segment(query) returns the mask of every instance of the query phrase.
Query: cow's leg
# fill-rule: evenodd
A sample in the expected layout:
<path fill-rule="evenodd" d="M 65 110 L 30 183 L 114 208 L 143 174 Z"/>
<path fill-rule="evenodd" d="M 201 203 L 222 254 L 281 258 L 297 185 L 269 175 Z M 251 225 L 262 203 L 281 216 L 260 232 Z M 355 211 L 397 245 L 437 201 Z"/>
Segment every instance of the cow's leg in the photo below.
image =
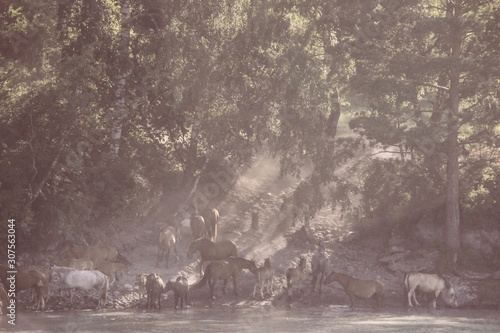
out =
<path fill-rule="evenodd" d="M 408 292 L 407 299 L 408 297 L 408 303 L 409 307 L 413 307 L 411 300 L 412 296 L 412 292 L 411 288 Z"/>
<path fill-rule="evenodd" d="M 217 280 L 211 279 L 209 281 L 210 288 L 210 292 L 211 298 L 214 298 L 213 293 Z"/>
<path fill-rule="evenodd" d="M 166 260 L 165 258 L 166 262 L 166 268 L 168 268 L 168 264 L 170 251 L 170 249 L 169 247 L 166 251 Z"/>
<path fill-rule="evenodd" d="M 162 249 L 161 251 L 160 247 L 158 247 L 158 252 L 156 266 L 154 267 L 158 267 L 162 257 Z"/>
<path fill-rule="evenodd" d="M 323 282 L 325 273 L 324 275 L 324 272 L 319 273 L 321 274 L 319 285 L 319 294 L 321 294 L 321 289 Z"/>
<path fill-rule="evenodd" d="M 177 250 L 177 242 L 174 242 L 173 246 L 176 259 L 176 262 L 180 261 L 179 260 L 179 258 Z"/>
<path fill-rule="evenodd" d="M 312 292 L 314 292 L 315 286 L 317 279 L 317 277 L 316 272 L 313 276 L 312 281 Z M 321 283 L 320 286 L 321 288 Z"/>
<path fill-rule="evenodd" d="M 419 306 L 420 306 L 420 304 L 417 299 L 416 296 L 416 291 L 417 290 L 413 289 L 412 294 L 413 299 L 416 305 Z"/>
<path fill-rule="evenodd" d="M 236 284 L 237 277 L 235 276 L 232 277 L 233 282 L 233 286 L 235 295 L 238 296 L 237 287 L 237 282 Z"/>
<path fill-rule="evenodd" d="M 227 294 L 226 293 L 227 279 L 225 279 L 223 285 L 223 294 Z"/>

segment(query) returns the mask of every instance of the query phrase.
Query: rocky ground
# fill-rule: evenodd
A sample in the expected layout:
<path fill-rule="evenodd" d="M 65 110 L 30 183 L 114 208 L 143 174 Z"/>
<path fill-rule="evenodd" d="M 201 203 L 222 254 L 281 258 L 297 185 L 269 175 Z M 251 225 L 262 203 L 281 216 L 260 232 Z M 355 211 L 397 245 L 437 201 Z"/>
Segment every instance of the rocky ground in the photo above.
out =
<path fill-rule="evenodd" d="M 307 261 L 306 271 L 310 273 L 310 260 L 317 246 L 303 237 L 301 223 L 292 228 L 291 222 L 279 209 L 283 192 L 288 190 L 298 182 L 293 179 L 279 177 L 279 167 L 267 159 L 263 158 L 240 177 L 234 189 L 218 208 L 221 215 L 219 222 L 219 239 L 230 239 L 236 243 L 239 255 L 256 261 L 258 266 L 262 265 L 265 258 L 270 258 L 275 269 L 274 286 L 274 295 L 265 295 L 263 300 L 259 295 L 254 299 L 252 295 L 255 279 L 254 274 L 242 270 L 237 285 L 239 296 L 234 295 L 231 280 L 228 284 L 227 295 L 222 295 L 222 281 L 218 282 L 215 292 L 215 300 L 210 299 L 208 286 L 189 292 L 188 302 L 190 307 L 239 306 L 264 306 L 291 307 L 349 305 L 349 300 L 339 285 L 322 286 L 322 295 L 311 291 L 311 277 L 307 276 L 300 297 L 294 297 L 290 303 L 286 295 L 286 269 L 297 264 L 299 257 L 305 257 Z M 402 239 L 381 233 L 361 233 L 350 223 L 341 219 L 326 207 L 311 221 L 312 235 L 315 239 L 323 238 L 334 270 L 365 279 L 377 279 L 385 285 L 385 307 L 397 308 L 403 306 L 403 272 L 415 270 L 432 270 L 439 253 L 434 249 L 408 249 Z M 146 299 L 141 299 L 135 286 L 136 274 L 155 272 L 160 274 L 165 281 L 180 275 L 187 276 L 191 285 L 199 280 L 197 254 L 192 260 L 186 257 L 188 240 L 181 241 L 177 249 L 180 259 L 177 263 L 171 253 L 169 268 L 165 268 L 164 263 L 155 268 L 157 252 L 156 239 L 161 223 L 142 224 L 133 221 L 115 228 L 116 239 L 106 242 L 118 247 L 122 255 L 132 263 L 129 275 L 123 275 L 111 288 L 107 308 L 145 308 Z M 464 271 L 458 276 L 446 276 L 457 291 L 460 306 L 499 306 L 500 284 L 491 271 L 481 272 Z M 97 302 L 97 295 L 90 293 L 77 292 L 72 307 L 66 295 L 59 295 L 57 281 L 51 284 L 52 296 L 46 307 L 50 310 L 93 308 Z M 251 229 L 251 211 L 259 211 L 259 230 Z M 163 296 L 162 307 L 173 308 L 174 302 L 172 292 Z M 373 307 L 375 300 L 357 300 L 358 307 Z M 32 308 L 26 293 L 21 295 L 21 304 L 28 310 Z"/>

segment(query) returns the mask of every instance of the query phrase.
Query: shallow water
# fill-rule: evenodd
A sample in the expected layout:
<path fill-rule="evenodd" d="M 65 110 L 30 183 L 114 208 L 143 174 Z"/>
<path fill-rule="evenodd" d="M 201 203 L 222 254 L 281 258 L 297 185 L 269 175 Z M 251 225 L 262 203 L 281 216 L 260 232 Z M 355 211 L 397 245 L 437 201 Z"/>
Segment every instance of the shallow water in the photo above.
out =
<path fill-rule="evenodd" d="M 500 332 L 500 311 L 490 310 L 444 309 L 437 310 L 421 309 L 378 311 L 369 309 L 353 311 L 344 306 L 313 308 L 287 309 L 268 306 L 260 306 L 253 308 L 192 308 L 184 310 L 163 309 L 159 311 L 132 310 L 118 311 L 98 311 L 90 310 L 78 311 L 17 313 L 16 326 L 8 325 L 6 316 L 1 319 L 0 328 L 23 332 L 141 332 L 278 332 L 392 332 L 428 332 L 433 331 L 456 332 Z"/>

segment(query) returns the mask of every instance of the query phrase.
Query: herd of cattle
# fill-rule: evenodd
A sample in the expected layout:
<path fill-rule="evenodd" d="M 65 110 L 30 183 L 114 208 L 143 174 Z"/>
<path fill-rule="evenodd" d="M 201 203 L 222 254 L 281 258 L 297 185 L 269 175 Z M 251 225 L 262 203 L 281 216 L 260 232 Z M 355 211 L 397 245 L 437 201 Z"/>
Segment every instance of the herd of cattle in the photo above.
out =
<path fill-rule="evenodd" d="M 188 292 L 202 287 L 208 283 L 211 297 L 214 298 L 214 290 L 217 280 L 223 280 L 224 294 L 227 282 L 232 277 L 234 292 L 237 296 L 236 282 L 239 274 L 245 268 L 255 275 L 255 284 L 253 290 L 253 298 L 259 288 L 261 298 L 264 298 L 264 287 L 269 295 L 273 295 L 274 270 L 270 258 L 265 259 L 263 266 L 257 267 L 255 261 L 238 257 L 235 243 L 228 240 L 217 241 L 217 231 L 218 211 L 213 209 L 213 220 L 205 225 L 203 217 L 196 217 L 189 220 L 192 234 L 187 253 L 188 258 L 198 251 L 201 257 L 200 268 L 201 280 L 190 286 L 186 277 L 179 276 L 174 280 L 165 283 L 159 274 L 147 273 L 136 275 L 136 282 L 141 298 L 146 295 L 146 309 L 160 308 L 161 295 L 173 290 L 176 308 L 183 308 L 187 303 Z M 51 268 L 29 269 L 17 269 L 15 291 L 32 290 L 32 300 L 36 297 L 36 309 L 43 309 L 49 298 L 49 286 L 55 277 L 63 283 L 61 289 L 68 289 L 73 300 L 72 289 L 86 290 L 97 289 L 100 295 L 96 309 L 106 305 L 109 285 L 115 281 L 117 271 L 130 274 L 129 263 L 118 259 L 119 255 L 117 250 L 110 246 L 85 246 L 67 242 L 60 248 L 60 253 L 70 253 L 72 258 L 62 260 Z M 312 292 L 319 277 L 319 293 L 321 293 L 321 286 L 335 281 L 342 285 L 350 300 L 350 305 L 354 309 L 354 297 L 365 299 L 375 297 L 379 306 L 384 299 L 384 286 L 377 280 L 363 280 L 333 271 L 324 243 L 319 239 L 317 250 L 311 259 Z M 458 306 L 456 296 L 450 284 L 440 275 L 414 272 L 405 274 L 404 283 L 408 304 L 411 308 L 413 302 L 417 305 L 416 291 L 422 294 L 432 294 L 434 307 L 439 296 L 443 296 L 448 304 L 454 307 Z M 163 259 L 167 268 L 170 251 L 173 248 L 177 260 L 177 242 L 181 236 L 180 230 L 183 225 L 179 222 L 160 231 L 158 238 L 158 248 L 157 267 Z M 286 274 L 288 299 L 292 299 L 292 289 L 296 287 L 300 296 L 302 284 L 306 277 L 306 259 L 300 258 L 299 263 L 287 269 Z M 0 302 L 5 306 L 10 300 L 6 292 L 11 271 L 5 266 L 0 265 L 0 279 L 4 287 L 0 287 Z M 210 261 L 202 274 L 202 268 L 205 261 Z"/>

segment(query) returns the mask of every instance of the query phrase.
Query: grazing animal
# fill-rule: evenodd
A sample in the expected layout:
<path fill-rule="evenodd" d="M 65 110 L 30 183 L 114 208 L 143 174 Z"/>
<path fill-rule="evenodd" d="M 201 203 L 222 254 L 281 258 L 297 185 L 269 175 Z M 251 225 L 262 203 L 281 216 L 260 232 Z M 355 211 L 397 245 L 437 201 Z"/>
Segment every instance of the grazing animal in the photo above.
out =
<path fill-rule="evenodd" d="M 202 279 L 197 283 L 191 287 L 192 290 L 201 288 L 208 282 L 210 289 L 210 295 L 214 300 L 213 292 L 218 279 L 224 280 L 223 293 L 226 294 L 226 290 L 227 280 L 232 276 L 233 284 L 233 289 L 236 296 L 238 296 L 237 288 L 236 286 L 238 273 L 243 269 L 249 269 L 254 275 L 257 270 L 257 268 L 254 261 L 238 257 L 229 257 L 224 260 L 220 260 L 212 261 L 207 267 Z"/>
<path fill-rule="evenodd" d="M 100 261 L 112 261 L 117 259 L 118 255 L 118 251 L 114 247 L 110 246 L 90 246 L 78 245 L 70 241 L 66 241 L 63 245 L 60 253 L 70 252 L 74 258 L 80 258 L 89 259 L 95 264 Z"/>
<path fill-rule="evenodd" d="M 407 290 L 408 304 L 411 308 L 413 306 L 411 301 L 412 297 L 416 305 L 420 305 L 416 299 L 415 292 L 417 288 L 424 293 L 433 293 L 433 308 L 436 308 L 437 299 L 440 295 L 444 295 L 444 301 L 454 308 L 458 307 L 458 303 L 455 292 L 447 280 L 443 277 L 437 274 L 432 274 L 416 272 L 405 273 L 404 281 L 405 293 Z"/>
<path fill-rule="evenodd" d="M 155 309 L 156 305 L 156 301 L 158 304 L 158 309 L 161 309 L 161 295 L 164 291 L 165 285 L 160 275 L 155 273 L 151 273 L 147 276 L 146 283 L 147 300 L 146 309 Z"/>
<path fill-rule="evenodd" d="M 138 292 L 141 299 L 143 299 L 145 294 L 146 294 L 146 282 L 148 274 L 147 273 L 143 273 L 141 274 L 137 274 L 136 277 L 136 284 L 138 288 Z"/>
<path fill-rule="evenodd" d="M 173 227 L 168 227 L 159 232 L 158 238 L 158 254 L 157 258 L 156 267 L 158 267 L 160 261 L 165 256 L 166 266 L 164 267 L 168 268 L 168 261 L 170 253 L 170 250 L 173 246 L 176 258 L 176 261 L 179 261 L 177 250 L 176 241 L 175 231 Z"/>
<path fill-rule="evenodd" d="M 263 266 L 258 268 L 255 274 L 256 278 L 256 282 L 254 287 L 253 296 L 255 298 L 256 291 L 258 286 L 260 286 L 260 294 L 262 299 L 264 298 L 263 291 L 264 285 L 266 285 L 266 291 L 271 295 L 273 295 L 273 289 L 274 269 L 271 263 L 270 258 L 266 258 Z"/>
<path fill-rule="evenodd" d="M 190 242 L 187 253 L 187 257 L 192 258 L 193 253 L 199 252 L 201 256 L 200 267 L 200 275 L 202 274 L 202 270 L 203 262 L 206 261 L 221 260 L 231 256 L 236 258 L 237 254 L 236 244 L 229 240 L 223 240 L 216 243 L 204 238 L 200 238 Z"/>
<path fill-rule="evenodd" d="M 328 275 L 324 281 L 325 285 L 330 283 L 336 281 L 342 285 L 347 295 L 349 296 L 351 304 L 351 308 L 354 309 L 354 304 L 353 297 L 355 296 L 361 299 L 367 299 L 376 294 L 377 300 L 377 306 L 380 306 L 384 298 L 384 287 L 382 283 L 377 280 L 363 280 L 350 276 L 340 273 L 333 272 L 329 275 Z"/>
<path fill-rule="evenodd" d="M 50 284 L 52 281 L 52 276 L 50 268 L 39 268 L 35 270 L 37 270 L 40 274 L 41 281 L 37 284 L 38 288 L 33 289 L 34 293 L 33 292 L 32 301 L 36 296 L 37 302 L 37 309 L 44 309 L 45 305 L 48 301 L 50 297 Z"/>
<path fill-rule="evenodd" d="M 294 268 L 288 268 L 286 272 L 287 286 L 287 291 L 289 300 L 291 300 L 292 296 L 292 290 L 293 284 L 297 283 L 298 285 L 298 294 L 300 298 L 300 295 L 302 282 L 304 278 L 304 272 L 306 264 L 306 262 L 305 258 L 300 258 L 299 264 Z"/>
<path fill-rule="evenodd" d="M 7 307 L 10 303 L 10 300 L 3 286 L 0 286 L 0 315 L 5 314 L 6 316 L 7 312 Z"/>
<path fill-rule="evenodd" d="M 102 272 L 103 273 L 109 278 L 109 284 L 113 283 L 117 280 L 116 276 L 116 272 L 118 271 L 122 271 L 127 274 L 130 274 L 130 270 L 129 265 L 130 264 L 118 261 L 99 261 L 101 262 L 97 262 L 95 269 Z"/>
<path fill-rule="evenodd" d="M 325 248 L 324 241 L 319 239 L 318 247 L 317 251 L 316 251 L 311 259 L 311 271 L 312 271 L 311 275 L 313 276 L 312 281 L 312 292 L 314 292 L 315 287 L 318 276 L 320 276 L 319 287 L 319 292 L 321 295 L 321 287 L 324 279 L 331 271 L 331 265 L 328 254 L 326 253 Z"/>
<path fill-rule="evenodd" d="M 68 258 L 62 260 L 56 264 L 56 266 L 60 266 L 72 268 L 80 270 L 94 270 L 95 266 L 93 262 L 89 259 L 81 258 Z"/>
<path fill-rule="evenodd" d="M 178 303 L 180 303 L 180 308 L 183 309 L 185 303 L 187 307 L 187 300 L 189 288 L 188 282 L 187 278 L 183 276 L 178 276 L 175 281 L 168 281 L 164 289 L 164 293 L 172 289 L 174 293 L 175 305 L 175 309 L 178 309 Z"/>
<path fill-rule="evenodd" d="M 73 303 L 73 289 L 88 290 L 95 288 L 99 294 L 98 301 L 96 309 L 100 309 L 106 305 L 108 294 L 109 284 L 109 280 L 107 276 L 98 270 L 87 270 L 85 271 L 72 269 L 72 268 L 57 266 L 52 266 L 52 274 L 59 277 L 65 285 L 62 289 L 70 289 L 70 302 Z"/>
<path fill-rule="evenodd" d="M 199 215 L 196 215 L 190 219 L 190 225 L 192 232 L 192 240 L 195 240 L 206 236 L 205 231 L 205 222 L 203 217 Z"/>
<path fill-rule="evenodd" d="M 205 221 L 206 237 L 210 239 L 212 242 L 216 242 L 218 225 L 219 213 L 217 209 L 216 208 L 212 208 L 208 214 L 206 214 Z"/>
<path fill-rule="evenodd" d="M 31 269 L 27 270 L 21 269 L 16 269 L 17 273 L 15 275 L 15 290 L 16 294 L 21 291 L 26 290 L 32 289 L 37 299 L 37 309 L 43 309 L 45 306 L 45 301 L 46 297 L 44 295 L 45 290 L 48 290 L 48 283 L 46 277 L 43 273 L 38 270 Z M 0 264 L 0 279 L 5 286 L 9 285 L 9 280 L 6 279 L 12 274 L 6 272 L 12 271 L 7 267 Z"/>

